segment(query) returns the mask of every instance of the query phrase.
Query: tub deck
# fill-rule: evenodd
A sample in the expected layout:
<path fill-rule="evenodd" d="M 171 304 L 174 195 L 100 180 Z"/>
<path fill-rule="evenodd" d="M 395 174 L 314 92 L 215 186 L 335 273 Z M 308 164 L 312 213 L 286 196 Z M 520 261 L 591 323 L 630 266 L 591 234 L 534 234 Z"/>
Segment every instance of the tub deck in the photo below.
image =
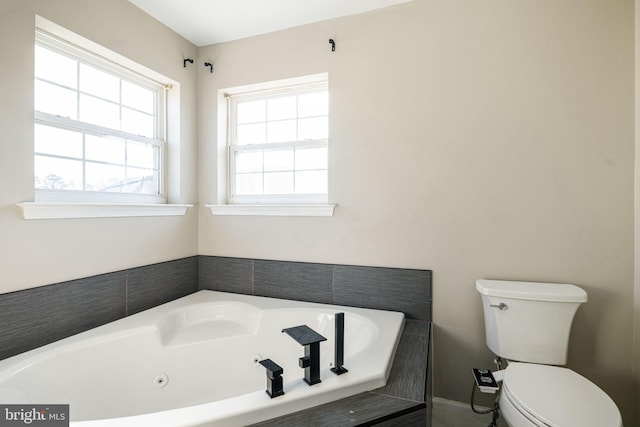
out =
<path fill-rule="evenodd" d="M 430 426 L 431 380 L 430 376 L 431 358 L 431 321 L 405 320 L 405 326 L 396 353 L 387 384 L 383 387 L 286 415 L 250 425 L 249 427 L 268 427 L 283 426 L 328 427 L 338 426 L 345 427 L 365 426 L 394 427 L 421 427 Z"/>

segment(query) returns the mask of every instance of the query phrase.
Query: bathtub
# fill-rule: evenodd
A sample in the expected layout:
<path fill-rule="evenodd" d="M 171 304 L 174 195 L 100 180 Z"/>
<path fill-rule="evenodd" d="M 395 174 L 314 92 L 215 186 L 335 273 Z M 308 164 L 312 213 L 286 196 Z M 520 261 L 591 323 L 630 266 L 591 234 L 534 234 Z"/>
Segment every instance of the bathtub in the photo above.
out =
<path fill-rule="evenodd" d="M 279 416 L 383 386 L 386 382 L 404 323 L 403 313 L 317 304 L 204 290 L 148 310 L 10 358 L 0 361 L 0 404 L 69 404 L 71 425 L 76 427 L 129 426 L 242 426 Z M 281 330 L 304 324 L 328 339 L 320 344 L 321 382 L 310 387 L 304 381 L 304 370 L 298 366 L 298 359 L 304 355 L 304 348 Z M 330 371 L 334 360 L 334 318 L 336 312 L 344 312 L 345 337 L 344 366 L 349 371 L 341 376 Z M 272 399 L 266 392 L 266 370 L 259 362 L 268 357 L 283 368 L 284 395 Z"/>

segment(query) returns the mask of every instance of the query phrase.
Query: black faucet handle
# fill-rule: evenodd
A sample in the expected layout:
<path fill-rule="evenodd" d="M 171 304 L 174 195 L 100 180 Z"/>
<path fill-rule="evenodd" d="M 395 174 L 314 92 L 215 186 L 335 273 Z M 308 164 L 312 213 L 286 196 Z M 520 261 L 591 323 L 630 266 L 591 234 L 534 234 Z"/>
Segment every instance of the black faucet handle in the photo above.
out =
<path fill-rule="evenodd" d="M 285 394 L 283 390 L 283 380 L 282 375 L 284 369 L 270 359 L 265 359 L 258 362 L 266 368 L 267 378 L 267 386 L 266 393 L 271 397 L 269 398 L 274 398 Z"/>
<path fill-rule="evenodd" d="M 276 363 L 274 362 L 270 359 L 265 359 L 258 362 L 267 369 L 267 376 L 271 379 L 281 376 L 283 373 L 283 368 Z"/>
<path fill-rule="evenodd" d="M 300 368 L 306 368 L 310 366 L 311 364 L 311 362 L 310 357 L 306 356 L 299 358 L 298 363 Z"/>

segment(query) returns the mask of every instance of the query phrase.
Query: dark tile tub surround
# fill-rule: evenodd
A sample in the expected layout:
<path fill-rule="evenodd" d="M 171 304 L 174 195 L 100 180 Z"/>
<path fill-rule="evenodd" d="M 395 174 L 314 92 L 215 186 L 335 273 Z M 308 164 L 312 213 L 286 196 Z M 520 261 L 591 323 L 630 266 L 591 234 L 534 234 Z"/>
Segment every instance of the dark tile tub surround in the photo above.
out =
<path fill-rule="evenodd" d="M 93 328 L 186 295 L 198 291 L 198 257 L 191 257 L 161 263 L 34 288 L 0 295 L 0 360 Z"/>
<path fill-rule="evenodd" d="M 351 306 L 398 311 L 404 312 L 407 318 L 414 319 L 431 320 L 431 271 L 392 268 L 334 265 L 334 298 L 337 304 Z"/>
<path fill-rule="evenodd" d="M 0 360 L 121 318 L 125 316 L 126 272 L 117 272 L 0 295 Z"/>
<path fill-rule="evenodd" d="M 201 256 L 199 258 L 198 273 L 199 289 L 208 289 L 249 295 L 253 294 L 253 259 L 219 257 Z"/>
<path fill-rule="evenodd" d="M 204 256 L 194 256 L 181 259 L 29 289 L 0 295 L 0 360 L 8 357 L 127 316 L 203 289 L 324 303 L 401 311 L 410 319 L 431 320 L 431 271 L 393 268 L 371 267 Z"/>
<path fill-rule="evenodd" d="M 254 295 L 368 308 L 402 311 L 410 319 L 431 320 L 431 270 L 425 270 L 356 266 L 231 258 L 208 256 L 199 256 L 199 288 Z"/>
<path fill-rule="evenodd" d="M 322 303 L 332 303 L 332 265 L 322 264 L 260 260 L 253 260 L 253 291 L 254 295 Z"/>
<path fill-rule="evenodd" d="M 284 425 L 301 420 L 308 426 L 363 426 L 368 425 L 393 426 L 423 426 L 428 424 L 430 385 L 427 376 L 430 358 L 429 351 L 432 291 L 432 274 L 430 270 L 422 270 L 263 260 L 207 256 L 195 256 L 186 258 L 0 295 L 0 360 L 187 295 L 201 289 L 207 289 L 253 295 L 405 312 L 407 319 L 388 382 L 385 387 L 264 422 L 259 426 Z"/>
<path fill-rule="evenodd" d="M 191 257 L 185 259 L 146 266 L 127 270 L 127 315 L 134 314 L 198 291 L 198 257 Z"/>

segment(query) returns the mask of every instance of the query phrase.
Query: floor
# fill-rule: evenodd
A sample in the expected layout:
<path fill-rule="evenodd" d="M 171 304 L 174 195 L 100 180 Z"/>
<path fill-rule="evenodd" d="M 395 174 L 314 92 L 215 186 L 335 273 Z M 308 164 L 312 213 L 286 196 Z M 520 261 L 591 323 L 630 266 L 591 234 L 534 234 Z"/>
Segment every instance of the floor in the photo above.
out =
<path fill-rule="evenodd" d="M 471 409 L 469 404 L 441 399 L 433 398 L 432 427 L 488 427 L 492 420 L 492 415 L 488 414 L 482 415 L 474 413 Z M 508 427 L 503 419 L 498 418 L 497 427 Z"/>

